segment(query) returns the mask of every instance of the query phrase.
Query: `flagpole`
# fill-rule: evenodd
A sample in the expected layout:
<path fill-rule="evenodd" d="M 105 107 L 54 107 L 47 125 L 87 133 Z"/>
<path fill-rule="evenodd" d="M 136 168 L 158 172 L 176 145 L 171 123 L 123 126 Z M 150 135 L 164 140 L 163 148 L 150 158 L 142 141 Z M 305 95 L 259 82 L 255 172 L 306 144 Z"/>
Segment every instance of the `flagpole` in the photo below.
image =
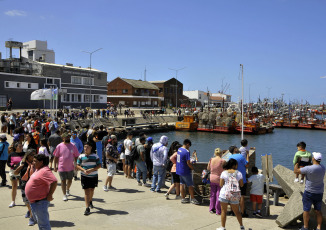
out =
<path fill-rule="evenodd" d="M 58 106 L 58 89 L 57 87 L 56 98 L 56 116 L 57 118 Z"/>

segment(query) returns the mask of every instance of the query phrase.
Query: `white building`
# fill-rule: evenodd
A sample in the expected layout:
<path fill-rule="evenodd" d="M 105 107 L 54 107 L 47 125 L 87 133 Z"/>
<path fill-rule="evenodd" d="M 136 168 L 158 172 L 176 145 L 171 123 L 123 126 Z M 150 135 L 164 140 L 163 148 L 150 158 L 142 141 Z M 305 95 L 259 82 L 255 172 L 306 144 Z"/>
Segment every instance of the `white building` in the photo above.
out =
<path fill-rule="evenodd" d="M 203 91 L 197 90 L 194 90 L 190 91 L 183 91 L 183 94 L 189 98 L 190 99 L 194 99 L 200 101 L 202 105 L 207 105 L 208 103 L 211 105 L 219 107 L 223 107 L 223 103 L 225 107 L 226 106 L 231 102 L 231 95 L 224 94 L 220 93 L 210 93 L 208 96 L 208 93 Z"/>
<path fill-rule="evenodd" d="M 55 63 L 55 53 L 53 50 L 49 50 L 47 47 L 47 41 L 33 40 L 32 41 L 24 42 L 23 44 L 22 53 L 22 57 L 35 61 L 45 62 L 50 63 Z"/>
<path fill-rule="evenodd" d="M 197 90 L 193 90 L 189 91 L 183 91 L 183 95 L 187 96 L 190 99 L 194 99 L 200 101 L 202 105 L 207 104 L 208 102 L 208 100 L 207 93 L 203 91 Z"/>

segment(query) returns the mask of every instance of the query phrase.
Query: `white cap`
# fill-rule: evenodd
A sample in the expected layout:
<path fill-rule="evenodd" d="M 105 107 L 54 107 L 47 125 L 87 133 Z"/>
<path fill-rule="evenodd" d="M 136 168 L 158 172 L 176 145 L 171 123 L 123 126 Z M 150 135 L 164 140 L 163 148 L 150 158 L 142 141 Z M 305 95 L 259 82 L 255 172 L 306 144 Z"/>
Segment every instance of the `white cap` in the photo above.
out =
<path fill-rule="evenodd" d="M 1 134 L 0 137 L 0 139 L 6 139 L 6 134 Z"/>
<path fill-rule="evenodd" d="M 314 159 L 317 161 L 321 161 L 322 159 L 322 154 L 319 152 L 313 152 L 312 154 Z"/>

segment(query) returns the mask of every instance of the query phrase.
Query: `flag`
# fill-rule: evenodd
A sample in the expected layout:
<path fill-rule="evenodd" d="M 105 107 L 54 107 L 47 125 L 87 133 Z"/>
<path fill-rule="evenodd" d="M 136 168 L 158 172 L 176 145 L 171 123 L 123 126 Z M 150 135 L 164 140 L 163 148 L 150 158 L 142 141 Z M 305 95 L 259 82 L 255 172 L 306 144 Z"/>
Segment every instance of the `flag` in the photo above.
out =
<path fill-rule="evenodd" d="M 56 88 L 57 89 L 52 89 L 52 99 L 54 100 L 58 100 L 58 89 Z"/>
<path fill-rule="evenodd" d="M 30 101 L 31 100 L 51 100 L 51 89 L 38 89 L 40 90 L 36 90 L 31 93 Z"/>

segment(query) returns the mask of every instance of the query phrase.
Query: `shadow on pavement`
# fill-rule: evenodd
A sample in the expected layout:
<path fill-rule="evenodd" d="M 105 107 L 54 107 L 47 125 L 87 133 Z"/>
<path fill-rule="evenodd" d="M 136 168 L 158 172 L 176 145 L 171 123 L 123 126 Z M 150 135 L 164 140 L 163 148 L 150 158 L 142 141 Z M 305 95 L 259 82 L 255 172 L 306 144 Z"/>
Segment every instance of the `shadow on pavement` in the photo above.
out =
<path fill-rule="evenodd" d="M 77 196 L 73 195 L 69 195 L 71 196 L 68 196 L 68 202 L 71 201 L 84 201 L 84 197 Z M 101 203 L 105 203 L 105 200 L 103 199 L 95 198 L 93 197 L 92 201 Z"/>
<path fill-rule="evenodd" d="M 142 191 L 134 189 L 120 189 L 116 190 L 119 192 L 132 193 L 141 193 L 145 191 Z"/>
<path fill-rule="evenodd" d="M 73 227 L 76 225 L 72 222 L 62 221 L 50 220 L 50 223 L 51 227 L 55 228 L 55 227 L 59 228 L 66 227 Z"/>
<path fill-rule="evenodd" d="M 97 210 L 97 211 L 92 213 L 96 214 L 94 213 L 99 214 L 104 214 L 109 216 L 116 215 L 125 215 L 129 214 L 129 213 L 125 211 L 113 210 L 107 210 L 97 207 L 96 207 L 92 210 Z"/>

